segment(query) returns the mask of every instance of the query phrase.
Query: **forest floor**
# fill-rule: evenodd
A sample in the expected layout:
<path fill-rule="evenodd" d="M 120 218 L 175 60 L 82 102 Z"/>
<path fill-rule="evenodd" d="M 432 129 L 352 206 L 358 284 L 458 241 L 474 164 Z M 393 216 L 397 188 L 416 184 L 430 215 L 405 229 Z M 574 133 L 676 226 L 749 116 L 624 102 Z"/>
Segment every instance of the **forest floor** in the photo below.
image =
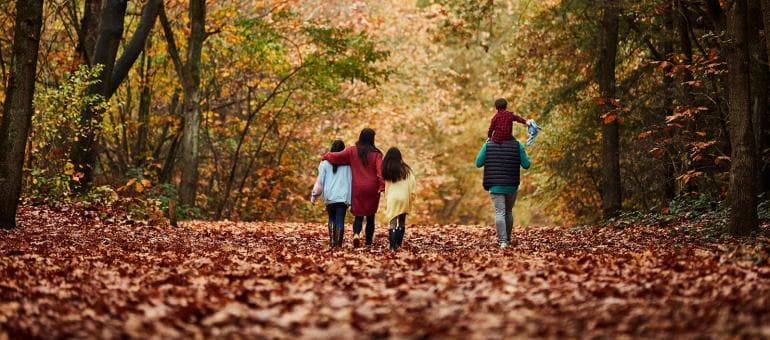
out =
<path fill-rule="evenodd" d="M 373 248 L 351 249 L 349 229 L 344 250 L 328 251 L 324 228 L 321 224 L 190 222 L 177 227 L 150 224 L 121 217 L 109 217 L 103 210 L 22 206 L 19 229 L 0 232 L 0 338 L 124 337 L 145 338 L 257 337 L 262 338 L 395 338 L 614 337 L 622 335 L 641 337 L 770 337 L 770 240 L 766 237 L 709 241 L 698 234 L 696 228 L 643 226 L 562 228 L 542 227 L 514 230 L 515 247 L 504 250 L 496 249 L 492 226 L 408 226 L 405 247 L 395 254 L 387 251 L 386 230 L 379 226 Z"/>

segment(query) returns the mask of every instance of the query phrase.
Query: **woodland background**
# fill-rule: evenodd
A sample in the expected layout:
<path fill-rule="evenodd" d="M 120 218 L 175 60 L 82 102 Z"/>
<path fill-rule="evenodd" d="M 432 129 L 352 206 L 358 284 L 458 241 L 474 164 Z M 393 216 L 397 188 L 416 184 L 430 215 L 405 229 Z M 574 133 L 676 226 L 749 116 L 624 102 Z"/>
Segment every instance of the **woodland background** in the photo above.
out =
<path fill-rule="evenodd" d="M 25 148 L 22 197 L 31 204 L 79 200 L 128 200 L 138 215 L 163 214 L 170 200 L 179 200 L 176 210 L 182 218 L 250 220 L 321 220 L 322 211 L 307 201 L 319 158 L 336 136 L 353 145 L 361 127 L 376 128 L 378 147 L 399 146 L 419 179 L 415 223 L 473 223 L 489 221 L 488 196 L 480 186 L 481 174 L 472 161 L 485 136 L 495 97 L 507 97 L 512 110 L 545 126 L 541 137 L 528 150 L 534 165 L 525 175 L 516 210 L 520 224 L 578 224 L 615 216 L 620 209 L 636 217 L 728 208 L 731 166 L 729 57 L 735 41 L 729 29 L 735 1 L 699 0 L 592 1 L 468 0 L 368 1 L 274 0 L 186 1 L 176 0 L 49 0 L 44 3 L 31 132 Z M 769 187 L 768 81 L 765 1 L 745 1 L 745 51 L 750 60 L 746 74 L 753 139 L 753 189 L 762 203 Z M 1 1 L 0 10 L 0 101 L 10 76 L 16 7 L 14 1 Z M 98 42 L 102 22 L 120 22 L 99 9 L 127 3 L 122 34 L 112 37 L 114 56 L 99 54 L 109 46 Z M 518 140 L 526 139 L 524 127 L 514 126 Z M 101 67 L 95 59 L 118 60 Z"/>

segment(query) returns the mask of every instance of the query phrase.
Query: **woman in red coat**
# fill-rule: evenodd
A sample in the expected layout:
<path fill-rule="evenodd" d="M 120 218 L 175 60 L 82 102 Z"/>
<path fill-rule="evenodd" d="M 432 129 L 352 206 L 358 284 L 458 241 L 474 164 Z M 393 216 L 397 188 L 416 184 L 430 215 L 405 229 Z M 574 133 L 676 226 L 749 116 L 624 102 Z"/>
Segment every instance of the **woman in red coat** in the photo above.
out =
<path fill-rule="evenodd" d="M 351 212 L 355 217 L 353 227 L 354 234 L 353 241 L 354 247 L 358 247 L 360 243 L 360 235 L 364 217 L 366 218 L 366 228 L 365 233 L 366 245 L 372 245 L 374 230 L 374 217 L 379 206 L 380 193 L 384 191 L 385 184 L 381 174 L 381 168 L 383 156 L 381 151 L 375 147 L 375 131 L 370 128 L 365 128 L 361 132 L 356 145 L 339 152 L 331 152 L 324 155 L 323 159 L 328 161 L 334 165 L 350 165 L 352 173 L 352 197 Z"/>

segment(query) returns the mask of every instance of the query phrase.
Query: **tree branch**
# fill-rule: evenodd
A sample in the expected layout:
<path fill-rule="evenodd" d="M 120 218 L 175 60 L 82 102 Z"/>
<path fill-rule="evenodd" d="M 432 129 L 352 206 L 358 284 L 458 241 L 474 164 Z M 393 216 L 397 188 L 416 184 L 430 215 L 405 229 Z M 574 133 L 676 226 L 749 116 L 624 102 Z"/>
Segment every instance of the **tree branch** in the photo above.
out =
<path fill-rule="evenodd" d="M 160 11 L 160 20 L 164 33 L 166 39 L 167 47 L 168 52 L 174 65 L 174 67 L 179 78 L 184 82 L 184 64 L 181 59 L 172 28 L 169 21 L 165 10 L 165 6 L 161 6 Z"/>
<path fill-rule="evenodd" d="M 162 4 L 162 0 L 149 0 L 143 10 L 139 25 L 128 44 L 125 48 L 123 53 L 116 63 L 111 79 L 108 97 L 112 96 L 127 75 L 129 71 L 143 50 L 147 39 L 151 31 L 157 17 Z"/>

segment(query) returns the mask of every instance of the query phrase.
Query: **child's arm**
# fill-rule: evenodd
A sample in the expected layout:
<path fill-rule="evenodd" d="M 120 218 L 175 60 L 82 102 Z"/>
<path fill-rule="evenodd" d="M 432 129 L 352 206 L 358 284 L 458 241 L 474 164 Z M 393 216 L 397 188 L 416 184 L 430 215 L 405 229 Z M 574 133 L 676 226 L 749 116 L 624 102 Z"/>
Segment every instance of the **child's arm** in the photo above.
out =
<path fill-rule="evenodd" d="M 314 203 L 316 197 L 321 195 L 323 190 L 323 180 L 325 172 L 325 168 L 323 165 L 323 161 L 320 165 L 319 163 L 318 171 L 318 175 L 311 193 L 311 202 Z"/>
<path fill-rule="evenodd" d="M 524 118 L 515 113 L 512 113 L 513 119 L 515 121 L 520 123 L 524 125 L 528 125 L 528 123 L 527 119 Z"/>

